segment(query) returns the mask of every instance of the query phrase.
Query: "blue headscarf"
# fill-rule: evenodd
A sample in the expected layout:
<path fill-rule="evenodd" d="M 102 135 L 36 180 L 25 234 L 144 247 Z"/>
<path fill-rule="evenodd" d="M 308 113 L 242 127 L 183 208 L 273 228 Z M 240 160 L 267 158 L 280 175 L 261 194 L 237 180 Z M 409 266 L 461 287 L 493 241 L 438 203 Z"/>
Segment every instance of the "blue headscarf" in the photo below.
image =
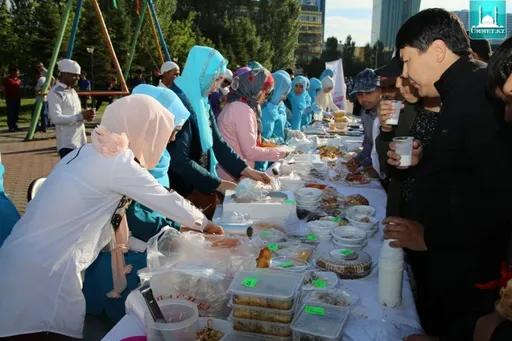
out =
<path fill-rule="evenodd" d="M 307 105 L 310 106 L 312 101 L 312 99 L 310 95 L 309 94 L 310 81 L 307 77 L 306 80 L 306 85 L 305 89 L 307 94 L 306 99 Z"/>
<path fill-rule="evenodd" d="M 328 76 L 332 78 L 333 78 L 335 73 L 334 72 L 332 69 L 325 69 L 322 73 L 320 77 L 320 81 L 324 79 L 324 78 Z"/>
<path fill-rule="evenodd" d="M 262 121 L 263 129 L 262 136 L 267 139 L 271 138 L 274 135 L 283 139 L 284 141 L 284 126 L 282 133 L 275 130 L 275 122 L 280 118 L 279 105 L 282 101 L 282 98 L 287 95 L 291 88 L 291 79 L 288 73 L 282 69 L 272 74 L 274 78 L 274 91 L 272 95 L 262 107 Z"/>
<path fill-rule="evenodd" d="M 215 83 L 218 77 L 221 77 L 226 71 L 227 61 L 219 52 L 212 48 L 200 46 L 194 46 L 189 52 L 185 66 L 181 76 L 174 80 L 174 84 L 184 93 L 193 109 L 197 119 L 202 151 L 210 153 L 210 173 L 216 175 L 217 160 L 213 150 L 213 134 L 210 125 L 210 106 L 207 95 L 209 91 Z"/>
<path fill-rule="evenodd" d="M 248 67 L 252 69 L 264 69 L 264 68 L 259 62 L 255 61 L 250 61 L 247 66 Z"/>
<path fill-rule="evenodd" d="M 21 218 L 16 208 L 12 202 L 9 198 L 5 193 L 3 183 L 3 177 L 5 170 L 4 166 L 0 163 L 0 248 L 5 240 L 10 234 L 17 221 Z"/>
<path fill-rule="evenodd" d="M 321 90 L 322 92 L 323 86 L 320 80 L 316 78 L 311 78 L 310 81 L 311 85 L 309 90 L 309 94 L 312 99 L 312 100 L 311 106 L 313 113 L 318 111 L 322 109 L 318 107 L 316 103 L 316 97 Z"/>
<path fill-rule="evenodd" d="M 132 94 L 143 94 L 154 98 L 172 114 L 174 115 L 175 127 L 182 126 L 190 116 L 190 113 L 183 104 L 179 97 L 170 89 L 162 87 L 157 87 L 150 85 L 142 84 L 133 89 Z M 171 157 L 166 148 L 164 151 L 157 165 L 152 169 L 148 171 L 163 187 L 170 187 L 170 183 L 168 175 L 168 170 L 170 166 Z"/>
<path fill-rule="evenodd" d="M 302 123 L 302 115 L 305 114 L 305 109 L 308 107 L 307 102 L 307 90 L 306 92 L 307 79 L 303 76 L 298 76 L 293 79 L 290 93 L 288 95 L 288 99 L 290 100 L 292 113 L 291 126 L 292 130 L 300 130 Z M 300 82 L 303 86 L 303 91 L 300 95 L 296 95 L 294 89 L 297 83 Z"/>

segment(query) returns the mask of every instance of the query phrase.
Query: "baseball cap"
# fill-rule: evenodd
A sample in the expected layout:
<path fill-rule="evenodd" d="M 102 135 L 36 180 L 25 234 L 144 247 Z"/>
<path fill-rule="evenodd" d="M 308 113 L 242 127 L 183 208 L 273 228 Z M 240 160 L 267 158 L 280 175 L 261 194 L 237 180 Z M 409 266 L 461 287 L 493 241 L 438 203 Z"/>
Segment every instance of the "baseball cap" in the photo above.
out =
<path fill-rule="evenodd" d="M 389 63 L 375 70 L 376 74 L 382 77 L 392 78 L 399 77 L 402 73 L 403 68 L 403 64 L 401 60 L 400 61 L 399 51 L 397 48 L 393 53 L 392 57 Z"/>
<path fill-rule="evenodd" d="M 373 69 L 367 68 L 362 71 L 355 77 L 354 84 L 353 88 L 350 94 L 351 95 L 359 93 L 365 93 L 370 92 L 374 90 L 380 86 L 380 80 L 378 76 Z"/>

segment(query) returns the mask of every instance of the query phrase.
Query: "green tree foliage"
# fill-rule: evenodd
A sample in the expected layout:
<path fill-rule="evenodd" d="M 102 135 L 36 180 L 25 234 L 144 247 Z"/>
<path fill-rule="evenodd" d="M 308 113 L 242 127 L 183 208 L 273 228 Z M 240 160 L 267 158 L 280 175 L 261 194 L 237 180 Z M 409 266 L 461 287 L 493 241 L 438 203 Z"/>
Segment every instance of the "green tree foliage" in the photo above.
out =
<path fill-rule="evenodd" d="M 325 63 L 322 59 L 318 58 L 312 58 L 307 67 L 305 71 L 308 77 L 310 78 L 314 77 L 319 78 L 321 74 L 325 69 Z"/>
<path fill-rule="evenodd" d="M 0 0 L 0 23 L 2 23 L 0 26 L 0 41 L 2 42 L 3 48 L 0 49 L 0 78 L 3 78 L 4 74 L 3 73 L 12 65 L 16 64 L 17 52 L 16 53 L 17 40 L 17 36 L 15 33 L 15 28 L 12 14 L 8 10 L 7 4 L 6 0 Z"/>
<path fill-rule="evenodd" d="M 328 62 L 333 61 L 340 59 L 342 55 L 340 51 L 338 49 L 338 39 L 335 37 L 331 37 L 327 39 L 326 43 L 326 47 L 324 51 L 322 53 L 321 58 L 324 62 Z"/>
<path fill-rule="evenodd" d="M 32 66 L 38 61 L 48 64 L 51 58 L 56 38 L 58 36 L 60 25 L 60 17 L 58 5 L 53 2 L 53 0 L 42 0 L 34 3 L 35 7 L 33 25 L 33 35 L 28 43 L 31 54 L 30 63 Z M 67 44 L 63 47 L 67 48 Z"/>

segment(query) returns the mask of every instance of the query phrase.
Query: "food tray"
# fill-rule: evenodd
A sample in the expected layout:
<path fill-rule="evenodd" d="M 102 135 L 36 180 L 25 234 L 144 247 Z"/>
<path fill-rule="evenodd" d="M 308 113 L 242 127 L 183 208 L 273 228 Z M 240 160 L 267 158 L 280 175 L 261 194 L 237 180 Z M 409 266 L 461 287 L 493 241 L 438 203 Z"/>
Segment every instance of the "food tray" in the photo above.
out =
<path fill-rule="evenodd" d="M 229 319 L 233 320 L 233 329 L 237 331 L 268 335 L 271 336 L 283 337 L 287 337 L 291 336 L 291 325 L 289 324 L 267 322 L 263 321 L 247 319 L 243 319 L 235 318 L 232 313 Z"/>
<path fill-rule="evenodd" d="M 306 291 L 317 290 L 326 290 L 334 288 L 339 282 L 337 274 L 333 272 L 315 271 L 311 271 L 305 275 L 303 284 L 302 289 Z"/>
<path fill-rule="evenodd" d="M 243 305 L 267 308 L 272 309 L 287 310 L 291 309 L 298 291 L 305 276 L 301 274 L 270 270 L 255 270 L 251 271 L 239 271 L 231 283 L 227 293 L 233 294 L 233 303 L 239 305 Z"/>
<path fill-rule="evenodd" d="M 349 315 L 349 310 L 347 309 L 315 302 L 316 303 L 311 302 L 304 305 L 299 313 L 292 323 L 293 340 L 302 341 L 338 341 L 341 337 L 342 331 L 345 323 Z"/>
<path fill-rule="evenodd" d="M 278 250 L 271 250 L 278 256 L 285 256 L 290 257 L 304 261 L 308 262 L 311 257 L 315 248 L 310 245 L 301 243 L 296 241 L 295 242 L 291 242 L 279 243 L 276 244 Z"/>
<path fill-rule="evenodd" d="M 305 261 L 285 256 L 279 256 L 271 259 L 270 262 L 270 268 L 276 270 L 291 272 L 299 273 L 304 272 L 309 269 L 309 264 Z"/>
<path fill-rule="evenodd" d="M 344 308 L 352 308 L 358 303 L 360 298 L 359 295 L 353 292 L 346 289 L 330 289 L 330 290 L 315 292 L 310 296 L 308 298 L 305 302 L 317 302 L 328 305 L 332 305 Z M 315 304 L 317 303 L 310 303 Z"/>
<path fill-rule="evenodd" d="M 349 250 L 336 249 L 329 252 L 329 254 L 325 254 L 317 258 L 316 264 L 320 268 L 328 271 L 332 271 L 338 274 L 341 279 L 356 279 L 366 277 L 371 272 L 372 264 L 372 260 L 370 255 L 364 251 L 356 252 Z"/>
<path fill-rule="evenodd" d="M 231 300 L 228 306 L 233 308 L 232 312 L 232 316 L 235 318 L 257 320 L 276 323 L 291 323 L 293 316 L 298 300 L 295 300 L 293 306 L 288 310 L 269 309 L 249 306 L 237 305 Z"/>

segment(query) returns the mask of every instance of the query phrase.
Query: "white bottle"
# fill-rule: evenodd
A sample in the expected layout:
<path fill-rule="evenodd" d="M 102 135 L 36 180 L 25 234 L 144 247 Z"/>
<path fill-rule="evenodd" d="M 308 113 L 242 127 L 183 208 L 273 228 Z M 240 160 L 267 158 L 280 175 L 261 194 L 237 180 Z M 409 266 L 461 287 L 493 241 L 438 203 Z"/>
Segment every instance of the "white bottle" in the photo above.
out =
<path fill-rule="evenodd" d="M 388 307 L 396 307 L 401 304 L 402 296 L 402 290 L 404 263 L 403 250 L 400 248 L 393 248 L 388 244 L 394 240 L 385 240 L 382 246 L 379 262 L 378 287 L 378 298 L 381 305 Z"/>

